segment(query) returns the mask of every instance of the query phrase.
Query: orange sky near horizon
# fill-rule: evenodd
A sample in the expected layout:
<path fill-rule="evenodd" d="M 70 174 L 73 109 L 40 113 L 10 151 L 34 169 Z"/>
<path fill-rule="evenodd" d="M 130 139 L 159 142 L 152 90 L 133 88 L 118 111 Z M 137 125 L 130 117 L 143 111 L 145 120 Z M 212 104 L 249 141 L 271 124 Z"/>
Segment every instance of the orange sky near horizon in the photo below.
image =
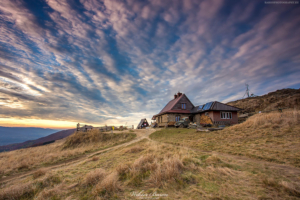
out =
<path fill-rule="evenodd" d="M 0 126 L 9 127 L 33 127 L 42 128 L 61 129 L 71 129 L 76 128 L 76 126 L 78 122 L 64 121 L 49 120 L 39 119 L 30 119 L 22 118 L 24 119 L 16 118 L 0 118 Z M 96 126 L 100 126 L 101 125 L 89 124 L 90 125 Z"/>

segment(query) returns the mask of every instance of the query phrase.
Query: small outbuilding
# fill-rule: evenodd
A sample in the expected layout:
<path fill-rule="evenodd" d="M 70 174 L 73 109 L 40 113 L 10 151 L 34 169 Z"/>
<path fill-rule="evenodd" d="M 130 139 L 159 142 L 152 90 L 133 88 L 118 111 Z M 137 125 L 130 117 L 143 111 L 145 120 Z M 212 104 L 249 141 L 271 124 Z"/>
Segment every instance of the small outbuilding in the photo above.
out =
<path fill-rule="evenodd" d="M 145 117 L 143 120 L 142 118 L 139 124 L 138 123 L 137 129 L 142 129 L 148 127 L 149 127 L 149 125 Z"/>

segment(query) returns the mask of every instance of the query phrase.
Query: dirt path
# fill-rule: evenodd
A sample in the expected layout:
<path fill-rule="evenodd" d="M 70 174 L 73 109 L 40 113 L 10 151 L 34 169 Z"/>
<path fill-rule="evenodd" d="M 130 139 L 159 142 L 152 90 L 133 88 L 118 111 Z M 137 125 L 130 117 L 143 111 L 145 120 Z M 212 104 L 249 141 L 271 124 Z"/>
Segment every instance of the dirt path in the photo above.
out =
<path fill-rule="evenodd" d="M 243 156 L 239 156 L 220 152 L 210 151 L 205 151 L 198 149 L 191 148 L 187 146 L 180 146 L 197 152 L 213 154 L 219 156 L 228 160 L 232 160 L 234 163 L 241 164 L 250 163 L 253 165 L 263 165 L 268 168 L 274 170 L 278 170 L 287 177 L 296 182 L 300 180 L 300 169 L 289 165 L 275 163 L 262 160 L 254 159 L 249 157 Z M 135 139 L 125 143 L 101 150 L 88 154 L 66 161 L 62 163 L 55 164 L 45 168 L 48 170 L 58 169 L 60 168 L 69 167 L 72 165 L 77 165 L 87 161 L 94 156 L 111 151 L 127 146 L 140 141 L 143 139 L 147 139 L 153 141 L 161 143 L 165 143 L 163 142 L 156 141 L 149 138 L 149 135 L 158 129 L 144 129 L 142 130 L 134 130 L 137 135 Z M 17 179 L 24 178 L 33 174 L 33 173 L 39 169 L 33 169 L 33 170 L 3 178 L 0 180 L 0 184 L 4 184 Z M 167 144 L 178 146 L 170 143 L 166 143 Z"/>
<path fill-rule="evenodd" d="M 128 142 L 118 145 L 101 150 L 91 153 L 80 156 L 76 158 L 72 159 L 46 167 L 42 167 L 47 170 L 51 170 L 60 168 L 76 164 L 79 164 L 86 161 L 92 157 L 103 153 L 121 148 L 132 144 L 142 140 L 142 139 L 149 138 L 150 134 L 156 131 L 156 129 L 144 129 L 140 130 L 134 130 L 134 132 L 137 136 L 136 138 Z M 31 175 L 39 169 L 39 168 L 21 173 L 16 174 L 0 179 L 0 183 L 1 185 L 17 179 L 24 178 Z"/>

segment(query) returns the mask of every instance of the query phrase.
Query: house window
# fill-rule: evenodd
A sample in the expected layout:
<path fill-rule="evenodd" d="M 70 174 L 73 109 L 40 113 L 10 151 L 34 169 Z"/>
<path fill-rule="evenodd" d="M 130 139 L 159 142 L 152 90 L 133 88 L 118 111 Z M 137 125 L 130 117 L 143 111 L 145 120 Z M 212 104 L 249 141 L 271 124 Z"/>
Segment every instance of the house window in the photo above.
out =
<path fill-rule="evenodd" d="M 230 112 L 221 112 L 221 119 L 232 119 L 232 113 Z"/>
<path fill-rule="evenodd" d="M 181 109 L 186 109 L 186 103 L 182 103 L 181 105 Z"/>
<path fill-rule="evenodd" d="M 176 123 L 178 121 L 180 121 L 180 116 L 176 116 L 175 119 Z"/>

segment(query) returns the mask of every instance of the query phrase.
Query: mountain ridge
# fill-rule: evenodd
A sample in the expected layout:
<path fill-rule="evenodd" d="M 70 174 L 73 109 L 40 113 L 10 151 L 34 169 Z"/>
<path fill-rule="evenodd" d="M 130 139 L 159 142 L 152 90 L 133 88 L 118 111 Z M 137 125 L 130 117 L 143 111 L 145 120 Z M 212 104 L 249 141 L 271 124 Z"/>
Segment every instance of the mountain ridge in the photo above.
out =
<path fill-rule="evenodd" d="M 272 92 L 270 92 L 264 95 L 253 97 L 249 97 L 244 99 L 240 99 L 235 101 L 228 102 L 227 104 L 233 106 L 243 109 L 239 112 L 242 113 L 247 113 L 263 111 L 268 111 L 282 109 L 290 108 L 291 109 L 299 109 L 300 107 L 300 89 L 295 89 L 288 88 L 284 89 L 280 89 Z"/>
<path fill-rule="evenodd" d="M 39 138 L 35 140 L 29 140 L 21 143 L 17 143 L 1 146 L 0 147 L 0 152 L 9 151 L 30 147 L 38 146 L 46 144 L 48 144 L 55 141 L 56 140 L 62 139 L 74 133 L 75 129 L 68 129 L 66 130 L 58 131 L 58 132 L 48 135 L 44 137 Z"/>

